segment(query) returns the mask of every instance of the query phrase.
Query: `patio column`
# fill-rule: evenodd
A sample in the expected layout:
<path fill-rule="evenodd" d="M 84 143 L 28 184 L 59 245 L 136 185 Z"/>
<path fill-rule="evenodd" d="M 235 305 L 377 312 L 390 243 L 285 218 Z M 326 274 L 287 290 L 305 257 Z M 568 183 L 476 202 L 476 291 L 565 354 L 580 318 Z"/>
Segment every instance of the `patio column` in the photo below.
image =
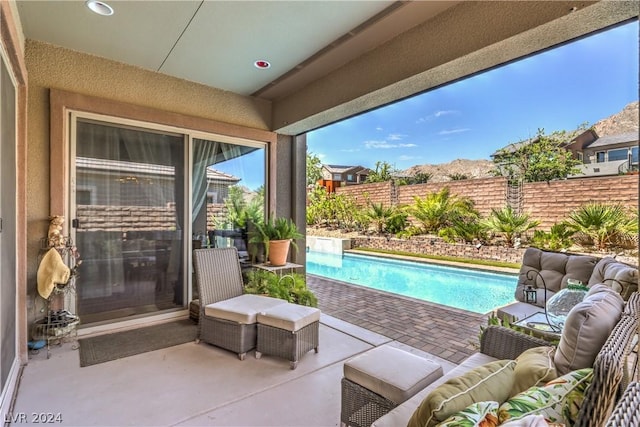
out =
<path fill-rule="evenodd" d="M 279 217 L 285 217 L 293 219 L 301 232 L 305 235 L 306 223 L 306 135 L 294 136 L 278 134 L 276 142 L 271 144 L 269 148 L 268 206 L 269 213 Z M 291 261 L 305 265 L 305 248 L 304 241 L 298 240 L 299 250 L 291 253 Z"/>

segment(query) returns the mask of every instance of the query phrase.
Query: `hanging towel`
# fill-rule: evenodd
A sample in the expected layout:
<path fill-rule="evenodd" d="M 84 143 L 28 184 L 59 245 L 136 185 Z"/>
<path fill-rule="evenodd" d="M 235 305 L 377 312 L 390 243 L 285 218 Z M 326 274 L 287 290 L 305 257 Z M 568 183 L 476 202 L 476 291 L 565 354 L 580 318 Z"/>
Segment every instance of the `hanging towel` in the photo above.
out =
<path fill-rule="evenodd" d="M 51 248 L 44 256 L 38 268 L 37 277 L 38 292 L 43 299 L 48 299 L 52 292 L 56 284 L 64 284 L 68 282 L 70 277 L 70 268 L 64 263 L 60 254 L 55 248 Z"/>

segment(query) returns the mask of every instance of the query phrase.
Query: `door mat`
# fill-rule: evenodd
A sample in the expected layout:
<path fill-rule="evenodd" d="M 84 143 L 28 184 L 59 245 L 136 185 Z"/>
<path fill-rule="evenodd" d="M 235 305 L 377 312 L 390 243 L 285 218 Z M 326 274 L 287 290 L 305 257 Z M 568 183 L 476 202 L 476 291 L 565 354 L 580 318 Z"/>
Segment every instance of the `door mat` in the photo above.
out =
<path fill-rule="evenodd" d="M 79 348 L 80 366 L 84 367 L 148 352 L 181 344 L 191 341 L 195 341 L 197 331 L 197 327 L 192 320 L 185 319 L 147 327 L 115 333 L 80 339 Z"/>

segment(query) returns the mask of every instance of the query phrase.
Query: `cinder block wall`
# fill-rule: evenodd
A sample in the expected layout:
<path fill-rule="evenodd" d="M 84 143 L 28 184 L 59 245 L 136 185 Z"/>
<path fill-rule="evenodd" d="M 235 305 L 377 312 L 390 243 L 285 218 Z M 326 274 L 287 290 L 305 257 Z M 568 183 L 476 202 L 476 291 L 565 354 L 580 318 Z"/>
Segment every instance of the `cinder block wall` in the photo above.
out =
<path fill-rule="evenodd" d="M 616 203 L 638 210 L 639 175 L 625 175 L 623 176 L 572 179 L 548 182 L 528 183 L 523 184 L 523 210 L 531 214 L 531 218 L 539 220 L 541 229 L 548 229 L 553 224 L 566 218 L 571 211 L 586 203 L 593 202 Z M 407 205 L 413 203 L 413 196 L 422 197 L 429 193 L 440 191 L 444 187 L 449 187 L 451 194 L 468 197 L 474 201 L 476 208 L 483 217 L 487 217 L 493 208 L 501 208 L 506 205 L 507 181 L 504 177 L 491 178 L 420 184 L 394 187 L 389 182 L 357 185 L 337 188 L 336 193 L 352 196 L 360 206 L 365 206 L 368 200 L 377 203 L 382 202 L 385 206 L 394 205 Z"/>
<path fill-rule="evenodd" d="M 551 225 L 566 218 L 570 212 L 582 205 L 590 202 L 617 203 L 621 204 L 637 211 L 638 207 L 638 200 L 639 182 L 638 175 L 625 175 L 623 176 L 573 179 L 560 181 L 529 183 L 524 184 L 524 208 L 532 217 L 541 221 L 540 228 L 548 229 Z"/>
<path fill-rule="evenodd" d="M 426 194 L 440 191 L 443 187 L 449 187 L 450 193 L 462 197 L 467 197 L 474 201 L 475 207 L 480 213 L 484 217 L 490 214 L 492 208 L 500 208 L 505 205 L 507 186 L 506 178 L 500 177 L 495 178 L 491 178 L 467 180 L 399 186 L 397 203 L 400 205 L 409 205 L 414 203 L 414 197 L 424 197 Z"/>
<path fill-rule="evenodd" d="M 372 203 L 381 203 L 385 206 L 390 206 L 394 204 L 392 198 L 392 185 L 390 181 L 388 182 L 372 183 L 366 184 L 352 185 L 336 188 L 336 194 L 343 194 L 352 197 L 359 206 L 367 206 L 369 201 Z"/>

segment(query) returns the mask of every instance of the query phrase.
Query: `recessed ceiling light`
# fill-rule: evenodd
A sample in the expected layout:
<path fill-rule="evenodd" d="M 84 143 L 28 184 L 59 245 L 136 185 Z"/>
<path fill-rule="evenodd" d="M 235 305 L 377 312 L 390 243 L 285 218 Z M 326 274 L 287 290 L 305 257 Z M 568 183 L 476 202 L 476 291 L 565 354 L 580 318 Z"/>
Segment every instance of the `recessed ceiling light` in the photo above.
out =
<path fill-rule="evenodd" d="M 102 1 L 96 0 L 87 0 L 85 4 L 91 10 L 97 14 L 104 16 L 110 16 L 114 14 L 114 11 L 112 7 L 106 3 Z"/>
<path fill-rule="evenodd" d="M 259 69 L 267 69 L 271 67 L 271 65 L 268 61 L 264 60 L 258 60 L 254 62 L 254 66 Z"/>

